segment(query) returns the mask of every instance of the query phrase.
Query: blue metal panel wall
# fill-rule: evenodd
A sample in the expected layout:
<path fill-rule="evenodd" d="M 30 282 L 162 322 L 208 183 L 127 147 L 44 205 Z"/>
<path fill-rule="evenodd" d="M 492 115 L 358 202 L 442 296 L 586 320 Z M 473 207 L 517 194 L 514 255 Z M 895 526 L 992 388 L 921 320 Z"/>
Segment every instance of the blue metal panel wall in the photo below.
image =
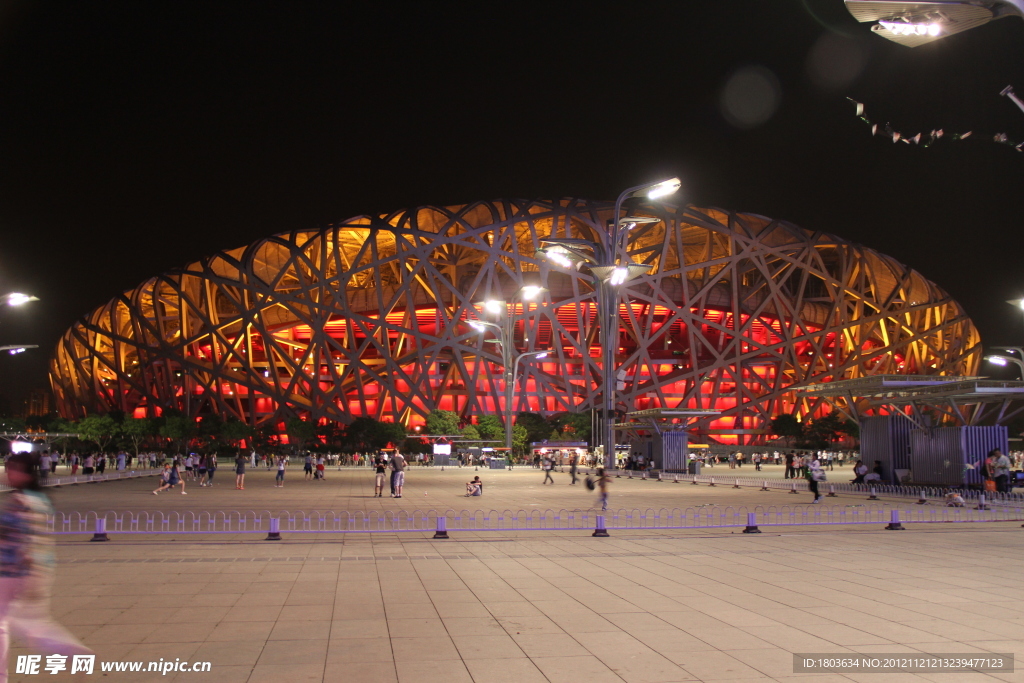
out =
<path fill-rule="evenodd" d="M 1005 453 L 1008 447 L 1008 435 L 1006 426 L 986 426 L 982 427 L 950 427 L 938 428 L 927 431 L 915 430 L 913 434 L 912 453 L 913 482 L 917 484 L 953 486 L 965 485 L 976 487 L 982 486 L 984 481 L 984 462 L 988 452 L 994 448 L 1000 448 Z"/>
<path fill-rule="evenodd" d="M 656 465 L 667 471 L 686 472 L 688 453 L 688 435 L 681 431 L 663 433 L 661 437 L 662 445 L 662 462 Z"/>
<path fill-rule="evenodd" d="M 860 424 L 861 458 L 869 469 L 873 468 L 876 460 L 881 462 L 883 470 L 883 480 L 887 482 L 895 482 L 894 471 L 898 469 L 911 470 L 911 434 L 914 429 L 913 423 L 899 415 L 862 418 Z"/>
<path fill-rule="evenodd" d="M 965 477 L 965 482 L 974 485 L 982 485 L 984 478 L 984 462 L 989 452 L 993 449 L 998 448 L 1004 453 L 1008 453 L 1008 432 L 1006 426 L 985 426 L 981 427 L 961 427 L 961 441 L 965 462 L 974 465 L 974 469 L 966 470 Z"/>
<path fill-rule="evenodd" d="M 912 437 L 912 445 L 911 466 L 913 483 L 922 485 L 958 487 L 964 483 L 964 459 L 960 441 L 961 433 L 956 426 L 929 430 L 914 430 Z"/>

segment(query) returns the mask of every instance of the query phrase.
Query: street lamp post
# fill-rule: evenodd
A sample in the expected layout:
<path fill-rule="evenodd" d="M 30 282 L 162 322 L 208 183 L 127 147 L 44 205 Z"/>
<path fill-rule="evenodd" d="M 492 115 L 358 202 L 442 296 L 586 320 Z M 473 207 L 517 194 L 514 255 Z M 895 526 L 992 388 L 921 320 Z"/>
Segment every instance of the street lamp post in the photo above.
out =
<path fill-rule="evenodd" d="M 678 178 L 628 188 L 619 194 L 615 202 L 612 216 L 605 231 L 599 231 L 601 243 L 583 239 L 550 237 L 541 241 L 554 247 L 544 252 L 553 263 L 570 269 L 578 264 L 588 266 L 597 295 L 599 329 L 602 358 L 601 440 L 604 450 L 604 460 L 606 468 L 613 468 L 616 464 L 614 423 L 616 380 L 615 354 L 618 346 L 619 326 L 618 307 L 620 286 L 650 270 L 650 266 L 634 263 L 626 256 L 629 231 L 641 223 L 658 222 L 656 218 L 639 216 L 634 217 L 622 216 L 622 205 L 628 198 L 645 196 L 649 199 L 659 199 L 673 194 L 681 187 Z"/>
<path fill-rule="evenodd" d="M 515 304 L 517 296 L 521 304 L 531 300 L 547 289 L 539 286 L 527 285 L 518 290 L 507 305 L 503 301 L 493 300 L 485 301 L 483 305 L 484 310 L 491 313 L 504 313 L 501 324 L 484 321 L 471 321 L 470 325 L 480 333 L 489 327 L 497 331 L 498 338 L 487 340 L 501 345 L 502 355 L 505 403 L 504 427 L 505 433 L 505 445 L 511 453 L 512 443 L 512 426 L 514 391 L 518 364 L 522 358 L 529 356 L 542 357 L 548 353 L 544 351 L 527 352 L 516 354 L 514 342 Z"/>

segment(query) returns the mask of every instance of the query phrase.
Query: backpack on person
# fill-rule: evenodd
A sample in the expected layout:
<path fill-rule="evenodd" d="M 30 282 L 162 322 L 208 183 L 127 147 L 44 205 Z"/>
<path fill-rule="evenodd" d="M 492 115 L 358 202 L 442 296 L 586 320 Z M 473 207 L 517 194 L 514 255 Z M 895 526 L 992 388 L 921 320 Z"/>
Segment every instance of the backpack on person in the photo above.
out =
<path fill-rule="evenodd" d="M 584 482 L 587 489 L 591 491 L 596 490 L 596 485 L 593 479 L 590 475 L 587 475 Z"/>

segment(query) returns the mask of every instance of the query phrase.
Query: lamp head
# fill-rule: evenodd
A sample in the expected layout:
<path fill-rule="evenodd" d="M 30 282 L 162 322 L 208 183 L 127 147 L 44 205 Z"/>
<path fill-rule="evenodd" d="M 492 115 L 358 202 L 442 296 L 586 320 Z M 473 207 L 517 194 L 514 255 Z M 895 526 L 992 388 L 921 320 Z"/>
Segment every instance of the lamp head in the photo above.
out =
<path fill-rule="evenodd" d="M 565 250 L 558 247 L 550 247 L 542 251 L 544 256 L 553 263 L 564 268 L 572 268 L 574 263 Z"/>
<path fill-rule="evenodd" d="M 854 18 L 863 23 L 875 22 L 871 30 L 878 35 L 908 47 L 916 47 L 984 24 L 1007 13 L 1018 13 L 1006 8 L 1010 3 L 953 1 L 911 2 L 892 0 L 845 0 L 846 8 Z"/>
<path fill-rule="evenodd" d="M 3 302 L 10 306 L 20 306 L 33 301 L 38 301 L 37 297 L 20 293 L 11 293 L 2 297 Z"/>
<path fill-rule="evenodd" d="M 532 300 L 543 292 L 547 291 L 547 289 L 541 286 L 535 285 L 529 285 L 521 287 L 520 291 L 521 297 L 525 300 Z"/>
<path fill-rule="evenodd" d="M 1005 366 L 1009 363 L 1006 358 L 999 356 L 987 356 L 983 359 L 990 363 L 1001 366 Z"/>
<path fill-rule="evenodd" d="M 495 314 L 505 311 L 505 301 L 497 300 L 492 299 L 484 302 L 483 306 L 486 311 L 490 313 Z"/>
<path fill-rule="evenodd" d="M 469 325 L 475 330 L 479 332 L 483 332 L 486 326 L 482 323 L 478 321 L 469 321 Z"/>
<path fill-rule="evenodd" d="M 681 183 L 680 178 L 672 178 L 656 183 L 646 188 L 645 195 L 650 199 L 657 199 L 675 194 L 679 190 Z"/>

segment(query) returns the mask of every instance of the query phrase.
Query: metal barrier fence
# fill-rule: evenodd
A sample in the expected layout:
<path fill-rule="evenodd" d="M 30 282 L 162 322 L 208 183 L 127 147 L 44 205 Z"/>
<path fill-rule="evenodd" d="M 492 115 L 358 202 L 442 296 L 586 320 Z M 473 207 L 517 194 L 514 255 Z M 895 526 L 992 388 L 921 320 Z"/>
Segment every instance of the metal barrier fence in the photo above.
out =
<path fill-rule="evenodd" d="M 557 531 L 594 530 L 594 535 L 603 536 L 610 530 L 663 530 L 743 527 L 745 533 L 758 533 L 758 527 L 821 525 L 859 525 L 888 523 L 887 529 L 902 529 L 901 523 L 920 524 L 1024 521 L 1024 508 L 992 507 L 981 500 L 978 506 L 957 508 L 935 506 L 900 509 L 875 504 L 851 505 L 698 506 L 683 508 L 622 509 L 610 512 L 593 510 L 444 510 L 427 510 L 371 512 L 298 511 L 156 512 L 59 513 L 48 519 L 48 530 L 55 535 L 93 534 L 93 540 L 109 540 L 108 534 L 227 534 L 268 533 L 267 540 L 280 540 L 282 534 L 435 532 L 434 538 L 448 538 L 447 531 L 485 532 L 492 531 Z"/>
<path fill-rule="evenodd" d="M 103 474 L 50 476 L 41 481 L 43 487 L 58 487 L 78 484 L 93 483 L 126 479 L 131 479 L 159 475 L 163 469 L 150 469 L 152 470 L 118 471 Z M 13 488 L 5 484 L 0 484 L 0 493 L 13 490 Z"/>
<path fill-rule="evenodd" d="M 976 501 L 983 495 L 988 504 L 998 505 L 1024 506 L 1024 493 L 1001 493 L 951 487 L 901 486 L 882 484 L 858 484 L 831 482 L 819 482 L 819 488 L 822 493 L 866 494 L 882 497 L 928 499 L 939 500 L 952 491 L 958 493 L 967 501 Z M 694 485 L 725 486 L 734 488 L 757 487 L 761 490 L 782 490 L 800 492 L 809 492 L 809 484 L 805 478 L 788 479 L 744 477 L 729 475 L 698 475 L 655 472 L 651 473 L 626 470 L 616 470 L 610 473 L 617 478 L 637 479 L 666 482 L 687 483 Z"/>

